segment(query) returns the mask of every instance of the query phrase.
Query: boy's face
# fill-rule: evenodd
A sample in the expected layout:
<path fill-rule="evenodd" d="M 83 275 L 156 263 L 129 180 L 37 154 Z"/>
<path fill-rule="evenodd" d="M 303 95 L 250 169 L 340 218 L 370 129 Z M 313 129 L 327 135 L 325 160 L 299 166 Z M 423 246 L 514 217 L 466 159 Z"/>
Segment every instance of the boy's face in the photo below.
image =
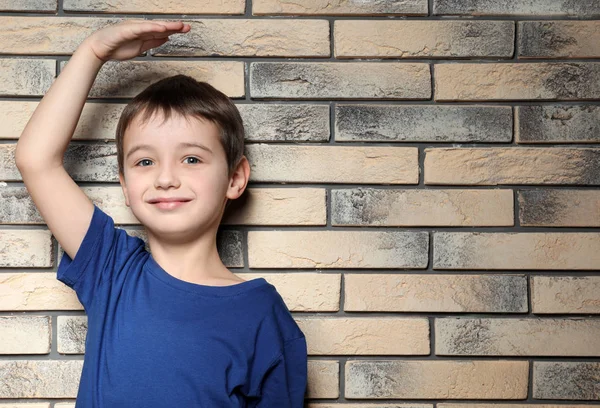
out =
<path fill-rule="evenodd" d="M 163 116 L 159 113 L 142 126 L 137 116 L 128 128 L 123 141 L 123 160 L 125 177 L 119 176 L 126 202 L 136 217 L 152 234 L 167 238 L 191 237 L 213 225 L 218 225 L 227 199 L 235 199 L 241 195 L 247 182 L 248 175 L 240 177 L 240 171 L 230 180 L 227 173 L 228 169 L 225 153 L 219 140 L 219 129 L 211 122 L 193 118 L 186 119 L 175 112 L 162 126 Z M 180 198 L 186 202 L 156 204 L 151 202 L 160 198 Z"/>

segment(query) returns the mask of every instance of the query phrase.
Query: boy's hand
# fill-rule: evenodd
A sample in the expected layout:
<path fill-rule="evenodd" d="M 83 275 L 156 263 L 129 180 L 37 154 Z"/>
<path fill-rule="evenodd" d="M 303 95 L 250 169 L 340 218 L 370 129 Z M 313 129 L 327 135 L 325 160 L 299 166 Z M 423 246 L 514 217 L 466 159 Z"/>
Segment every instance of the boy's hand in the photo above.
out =
<path fill-rule="evenodd" d="M 182 22 L 171 22 L 152 20 L 128 20 L 98 30 L 91 34 L 85 41 L 97 57 L 104 62 L 112 59 L 119 60 L 126 60 L 138 56 L 149 49 L 157 47 L 163 44 L 169 40 L 168 36 L 175 33 L 184 33 L 190 30 L 191 26 Z"/>

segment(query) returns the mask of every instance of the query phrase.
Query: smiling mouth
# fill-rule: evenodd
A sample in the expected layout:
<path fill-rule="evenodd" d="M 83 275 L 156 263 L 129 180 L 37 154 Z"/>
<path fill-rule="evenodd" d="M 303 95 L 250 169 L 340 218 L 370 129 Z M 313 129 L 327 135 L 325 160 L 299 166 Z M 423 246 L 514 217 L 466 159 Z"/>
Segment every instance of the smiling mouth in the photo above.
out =
<path fill-rule="evenodd" d="M 168 210 L 178 208 L 191 201 L 192 200 L 187 200 L 185 201 L 162 201 L 152 202 L 151 205 L 155 206 L 161 209 L 166 209 Z"/>

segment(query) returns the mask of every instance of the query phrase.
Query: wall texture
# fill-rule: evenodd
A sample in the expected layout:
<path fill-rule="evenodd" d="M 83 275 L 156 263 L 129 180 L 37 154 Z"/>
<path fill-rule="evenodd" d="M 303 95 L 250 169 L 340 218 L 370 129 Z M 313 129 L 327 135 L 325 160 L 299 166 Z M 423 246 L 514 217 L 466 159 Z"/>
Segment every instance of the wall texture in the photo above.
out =
<path fill-rule="evenodd" d="M 276 286 L 308 339 L 309 383 L 306 398 L 309 408 L 434 408 L 488 408 L 488 404 L 519 408 L 524 406 L 597 405 L 600 398 L 600 4 L 597 0 L 173 0 L 0 0 L 0 279 L 0 406 L 15 408 L 73 407 L 85 350 L 86 316 L 73 291 L 55 278 L 61 251 L 30 199 L 12 159 L 17 139 L 37 104 L 79 43 L 92 31 L 125 18 L 176 19 L 192 23 L 192 32 L 173 36 L 170 42 L 132 61 L 107 63 L 97 77 L 64 164 L 89 197 L 130 233 L 143 235 L 143 230 L 124 203 L 118 182 L 114 129 L 124 103 L 144 87 L 164 76 L 184 73 L 210 83 L 234 99 L 245 121 L 251 176 L 246 202 L 224 220 L 219 235 L 219 252 L 227 267 L 245 279 L 263 276 Z"/>

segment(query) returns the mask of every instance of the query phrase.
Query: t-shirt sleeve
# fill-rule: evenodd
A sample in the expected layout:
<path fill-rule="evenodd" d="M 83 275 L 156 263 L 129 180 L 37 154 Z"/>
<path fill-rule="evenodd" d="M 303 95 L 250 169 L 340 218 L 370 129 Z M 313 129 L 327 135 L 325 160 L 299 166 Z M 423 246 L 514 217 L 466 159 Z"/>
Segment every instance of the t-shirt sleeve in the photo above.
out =
<path fill-rule="evenodd" d="M 144 241 L 139 238 L 130 236 L 122 229 L 114 227 L 114 219 L 107 214 L 94 204 L 93 215 L 86 233 L 74 259 L 64 252 L 57 270 L 57 279 L 73 289 L 76 293 L 80 302 L 88 313 L 92 302 L 100 286 L 105 280 L 112 279 L 115 272 L 120 269 L 133 253 L 144 248 Z"/>
<path fill-rule="evenodd" d="M 284 345 L 283 350 L 274 360 L 270 365 L 261 381 L 260 392 L 260 397 L 253 401 L 250 407 L 263 408 L 277 407 L 280 408 L 302 408 L 304 405 L 304 400 L 307 384 L 307 346 L 305 336 L 287 341 Z"/>

